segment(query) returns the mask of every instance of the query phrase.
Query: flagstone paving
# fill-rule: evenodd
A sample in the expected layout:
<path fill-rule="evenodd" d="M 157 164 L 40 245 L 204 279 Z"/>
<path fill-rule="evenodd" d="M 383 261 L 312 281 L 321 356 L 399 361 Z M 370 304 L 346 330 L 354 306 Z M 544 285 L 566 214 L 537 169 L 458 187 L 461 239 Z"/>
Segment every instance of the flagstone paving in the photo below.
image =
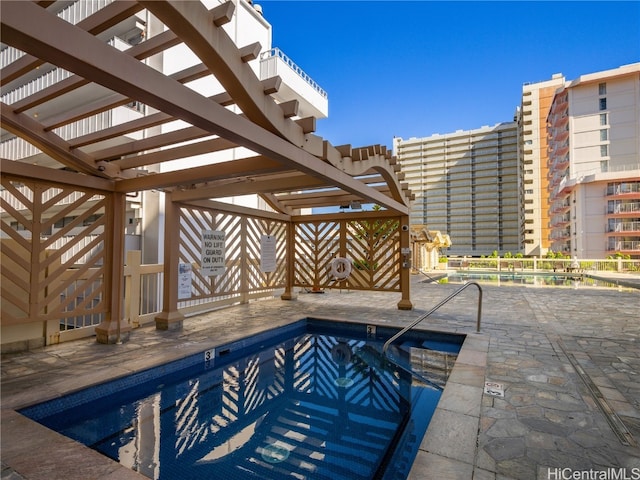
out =
<path fill-rule="evenodd" d="M 424 321 L 420 327 L 468 335 L 415 461 L 410 478 L 477 479 L 538 479 L 561 478 L 560 473 L 622 469 L 628 476 L 640 471 L 640 290 L 617 289 L 513 287 L 483 285 L 482 332 L 475 333 L 477 292 L 470 288 Z M 322 294 L 299 293 L 297 301 L 265 300 L 223 309 L 187 319 L 179 332 L 156 331 L 152 325 L 134 330 L 129 341 L 121 345 L 100 345 L 90 338 L 2 357 L 2 480 L 145 478 L 97 454 L 87 454 L 84 448 L 22 417 L 14 410 L 90 385 L 199 352 L 226 341 L 309 316 L 397 326 L 405 326 L 455 290 L 460 285 L 423 283 L 418 276 L 412 278 L 413 311 L 396 310 L 400 295 L 332 289 Z M 504 390 L 504 398 L 484 391 L 485 381 L 500 384 Z"/>

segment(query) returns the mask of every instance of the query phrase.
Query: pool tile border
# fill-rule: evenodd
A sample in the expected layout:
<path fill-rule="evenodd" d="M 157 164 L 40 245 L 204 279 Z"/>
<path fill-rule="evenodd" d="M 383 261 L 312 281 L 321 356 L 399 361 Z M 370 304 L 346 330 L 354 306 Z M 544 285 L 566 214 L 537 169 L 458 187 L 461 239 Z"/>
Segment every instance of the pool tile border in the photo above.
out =
<path fill-rule="evenodd" d="M 489 345 L 489 336 L 471 333 L 467 335 L 432 419 L 422 441 L 408 479 L 413 480 L 428 478 L 446 478 L 450 480 L 467 480 L 473 476 L 476 462 L 478 433 Z"/>

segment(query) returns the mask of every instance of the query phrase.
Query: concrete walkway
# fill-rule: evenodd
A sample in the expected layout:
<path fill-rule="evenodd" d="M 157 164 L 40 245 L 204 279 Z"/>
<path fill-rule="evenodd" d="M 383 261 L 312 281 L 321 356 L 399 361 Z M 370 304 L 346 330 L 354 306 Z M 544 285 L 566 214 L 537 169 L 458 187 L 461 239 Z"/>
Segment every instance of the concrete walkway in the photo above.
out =
<path fill-rule="evenodd" d="M 477 291 L 471 287 L 424 322 L 424 328 L 468 335 L 415 461 L 410 479 L 529 479 L 572 478 L 573 472 L 602 472 L 612 468 L 629 476 L 605 478 L 638 478 L 640 468 L 640 290 L 483 286 L 484 295 L 481 333 L 475 333 Z M 412 277 L 413 311 L 397 311 L 398 294 L 329 290 L 320 295 L 300 293 L 296 301 L 267 300 L 232 307 L 187 319 L 181 332 L 157 332 L 153 326 L 133 330 L 130 341 L 121 345 L 102 345 L 87 339 L 2 357 L 2 436 L 1 440 L 2 480 L 75 479 L 122 480 L 144 477 L 17 414 L 14 410 L 82 388 L 205 350 L 226 341 L 310 316 L 383 325 L 406 325 L 460 286 L 421 283 L 421 277 Z M 504 398 L 484 392 L 485 381 L 500 384 L 504 390 Z"/>

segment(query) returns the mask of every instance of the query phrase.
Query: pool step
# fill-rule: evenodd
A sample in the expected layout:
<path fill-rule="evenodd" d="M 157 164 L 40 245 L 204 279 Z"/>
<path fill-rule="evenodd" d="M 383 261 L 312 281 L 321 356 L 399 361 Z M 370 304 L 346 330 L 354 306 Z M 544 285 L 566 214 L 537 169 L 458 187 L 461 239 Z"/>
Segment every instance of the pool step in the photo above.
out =
<path fill-rule="evenodd" d="M 412 370 L 419 372 L 428 372 L 431 377 L 440 378 L 443 383 L 445 383 L 456 361 L 457 354 L 442 352 L 437 352 L 432 350 L 417 348 L 410 348 L 410 362 Z"/>
<path fill-rule="evenodd" d="M 386 369 L 389 362 L 399 368 L 413 376 L 415 382 L 434 388 L 443 389 L 457 357 L 457 353 L 453 353 L 412 346 L 416 344 L 401 344 L 389 350 L 385 356 L 378 348 L 370 346 L 359 349 L 355 354 L 364 358 L 368 364 L 374 365 L 380 368 Z"/>

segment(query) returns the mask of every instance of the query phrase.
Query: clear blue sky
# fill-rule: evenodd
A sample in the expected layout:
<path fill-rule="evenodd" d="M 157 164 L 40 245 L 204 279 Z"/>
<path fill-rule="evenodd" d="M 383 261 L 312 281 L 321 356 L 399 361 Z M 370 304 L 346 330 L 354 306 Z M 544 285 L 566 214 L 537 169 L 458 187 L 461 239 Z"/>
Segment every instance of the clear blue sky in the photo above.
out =
<path fill-rule="evenodd" d="M 273 46 L 279 48 L 329 93 L 329 118 L 318 121 L 317 133 L 335 145 L 350 143 L 355 147 L 379 143 L 391 147 L 393 135 L 406 138 L 471 129 L 512 120 L 515 109 L 520 103 L 523 83 L 547 80 L 555 73 L 562 73 L 568 79 L 640 61 L 640 2 L 598 1 L 489 2 L 377 1 L 303 1 L 253 0 L 262 6 L 264 16 L 273 26 Z"/>

